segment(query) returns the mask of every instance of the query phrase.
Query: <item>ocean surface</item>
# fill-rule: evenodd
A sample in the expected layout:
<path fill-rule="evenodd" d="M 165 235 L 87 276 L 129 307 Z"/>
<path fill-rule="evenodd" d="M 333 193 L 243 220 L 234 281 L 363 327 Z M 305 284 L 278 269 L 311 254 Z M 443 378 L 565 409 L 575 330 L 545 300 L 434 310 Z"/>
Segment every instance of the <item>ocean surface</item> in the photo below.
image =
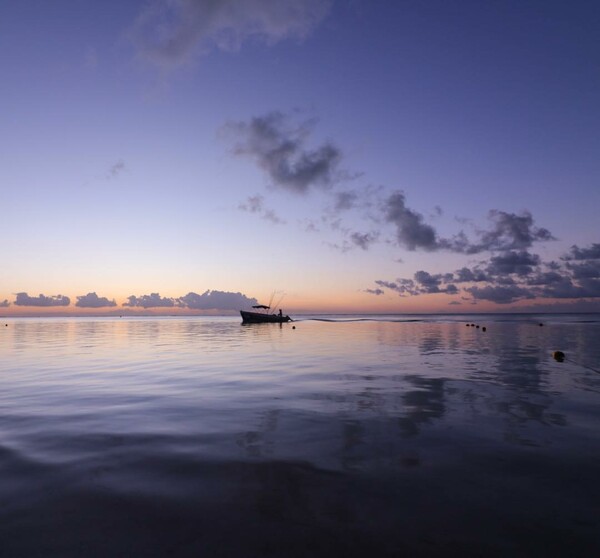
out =
<path fill-rule="evenodd" d="M 600 315 L 511 315 L 446 316 L 302 316 L 290 324 L 241 325 L 239 317 L 91 318 L 3 318 L 0 328 L 0 557 L 226 556 L 600 556 Z M 563 363 L 552 358 L 557 349 L 566 354 Z"/>

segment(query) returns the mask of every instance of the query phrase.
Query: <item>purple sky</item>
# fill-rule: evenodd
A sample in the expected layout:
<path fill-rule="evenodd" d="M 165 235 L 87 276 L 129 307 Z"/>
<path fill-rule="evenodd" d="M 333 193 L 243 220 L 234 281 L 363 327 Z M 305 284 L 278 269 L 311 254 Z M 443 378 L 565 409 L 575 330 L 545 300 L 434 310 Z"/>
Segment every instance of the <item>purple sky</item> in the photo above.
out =
<path fill-rule="evenodd" d="M 43 310 L 229 311 L 284 290 L 286 309 L 333 311 L 486 311 L 520 309 L 598 310 L 600 298 L 600 233 L 597 214 L 600 206 L 600 4 L 591 1 L 553 2 L 259 0 L 119 2 L 26 1 L 6 3 L 0 19 L 0 130 L 0 182 L 2 206 L 0 225 L 0 314 Z"/>

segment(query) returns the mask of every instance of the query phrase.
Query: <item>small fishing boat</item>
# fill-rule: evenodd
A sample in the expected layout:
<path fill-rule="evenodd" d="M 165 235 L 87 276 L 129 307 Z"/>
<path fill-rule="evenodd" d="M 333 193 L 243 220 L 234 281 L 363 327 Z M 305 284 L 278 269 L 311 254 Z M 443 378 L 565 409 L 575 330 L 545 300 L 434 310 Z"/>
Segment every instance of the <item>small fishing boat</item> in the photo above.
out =
<path fill-rule="evenodd" d="M 242 323 L 282 323 L 291 321 L 290 317 L 282 314 L 282 310 L 279 310 L 279 313 L 269 313 L 270 306 L 262 305 L 256 305 L 251 307 L 255 310 L 264 310 L 261 312 L 255 311 L 257 312 L 239 310 L 242 318 Z"/>

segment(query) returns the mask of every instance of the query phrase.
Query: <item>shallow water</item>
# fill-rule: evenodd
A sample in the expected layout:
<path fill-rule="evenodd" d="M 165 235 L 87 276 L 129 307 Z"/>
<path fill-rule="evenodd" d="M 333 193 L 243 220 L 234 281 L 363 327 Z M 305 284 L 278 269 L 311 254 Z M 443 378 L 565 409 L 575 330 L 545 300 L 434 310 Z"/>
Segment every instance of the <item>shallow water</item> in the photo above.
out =
<path fill-rule="evenodd" d="M 491 316 L 435 317 L 306 317 L 293 324 L 240 325 L 238 318 L 57 318 L 4 320 L 0 338 L 0 556 L 254 556 L 471 555 L 475 556 L 594 555 L 600 551 L 600 320 L 593 316 L 531 317 Z M 566 352 L 565 363 L 552 359 L 554 349 Z M 468 326 L 464 322 L 486 326 L 487 331 Z"/>

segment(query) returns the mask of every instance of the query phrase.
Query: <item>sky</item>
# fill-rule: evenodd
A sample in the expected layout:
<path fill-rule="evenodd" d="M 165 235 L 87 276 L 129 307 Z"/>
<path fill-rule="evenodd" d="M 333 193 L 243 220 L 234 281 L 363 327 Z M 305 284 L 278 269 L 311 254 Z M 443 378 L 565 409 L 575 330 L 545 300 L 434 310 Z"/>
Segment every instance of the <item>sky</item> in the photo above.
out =
<path fill-rule="evenodd" d="M 176 313 L 229 313 L 254 304 L 280 300 L 285 312 L 479 312 L 600 310 L 600 4 L 594 1 L 308 0 L 168 0 L 113 2 L 85 0 L 0 2 L 0 315 Z"/>

